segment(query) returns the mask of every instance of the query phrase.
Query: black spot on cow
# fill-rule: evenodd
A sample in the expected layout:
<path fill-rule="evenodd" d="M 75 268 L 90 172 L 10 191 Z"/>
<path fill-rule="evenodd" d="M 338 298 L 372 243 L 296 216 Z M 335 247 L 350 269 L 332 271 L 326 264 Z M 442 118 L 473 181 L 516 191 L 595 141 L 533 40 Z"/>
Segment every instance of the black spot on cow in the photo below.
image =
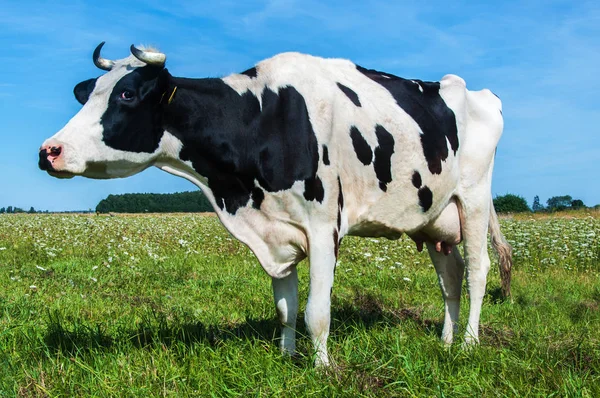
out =
<path fill-rule="evenodd" d="M 253 67 L 241 73 L 242 74 L 247 76 L 251 78 L 256 78 L 257 76 L 257 71 L 256 67 Z"/>
<path fill-rule="evenodd" d="M 325 145 L 322 146 L 323 152 L 323 161 L 325 165 L 330 165 L 330 163 L 328 151 L 328 147 Z"/>
<path fill-rule="evenodd" d="M 425 213 L 426 212 L 431 208 L 433 197 L 432 191 L 426 186 L 423 187 L 418 190 L 419 203 Z"/>
<path fill-rule="evenodd" d="M 338 175 L 338 189 L 339 187 L 338 196 L 338 208 L 341 210 L 343 210 L 344 206 L 344 199 L 341 181 L 340 177 Z"/>
<path fill-rule="evenodd" d="M 416 121 L 422 132 L 421 139 L 424 155 L 428 163 L 428 167 L 431 173 L 440 174 L 442 170 L 442 161 L 446 160 L 449 154 L 447 140 L 455 155 L 459 145 L 455 114 L 445 103 L 439 93 L 440 87 L 440 82 L 426 82 L 418 80 L 407 80 L 391 74 L 363 68 L 357 65 L 359 71 L 388 90 L 395 99 L 398 105 Z"/>
<path fill-rule="evenodd" d="M 76 99 L 80 104 L 84 105 L 88 100 L 90 95 L 94 90 L 97 78 L 92 78 L 94 79 L 89 79 L 79 83 L 75 86 L 73 91 Z"/>
<path fill-rule="evenodd" d="M 265 197 L 264 192 L 261 188 L 256 187 L 251 190 L 251 192 L 252 204 L 253 208 L 259 210 L 262 203 Z"/>
<path fill-rule="evenodd" d="M 334 231 L 334 243 L 336 258 L 337 260 L 338 254 L 339 246 L 341 239 L 339 239 L 339 232 L 341 228 L 342 215 L 342 211 L 344 206 L 344 200 L 341 181 L 340 177 L 338 175 L 338 198 L 337 221 L 337 227 Z"/>
<path fill-rule="evenodd" d="M 318 176 L 314 178 L 310 178 L 305 181 L 305 187 L 304 196 L 306 200 L 313 201 L 315 200 L 322 204 L 324 197 L 324 188 L 321 180 Z"/>
<path fill-rule="evenodd" d="M 254 190 L 256 180 L 264 191 L 273 192 L 290 189 L 296 181 L 305 181 L 308 196 L 322 202 L 324 194 L 322 183 L 316 176 L 319 156 L 317 140 L 310 122 L 305 101 L 301 94 L 292 86 L 282 87 L 276 92 L 265 87 L 262 96 L 262 110 L 256 96 L 248 91 L 240 95 L 221 79 L 194 79 L 170 78 L 170 88 L 177 86 L 177 94 L 171 104 L 165 107 L 163 128 L 181 140 L 183 147 L 179 156 L 182 160 L 191 161 L 194 169 L 208 180 L 208 185 L 215 196 L 217 204 L 231 214 L 235 214 L 239 208 L 248 205 L 251 198 L 254 207 L 259 203 L 260 194 Z"/>
<path fill-rule="evenodd" d="M 413 174 L 412 179 L 412 183 L 417 189 L 421 187 L 422 183 L 422 179 L 420 173 L 417 171 L 416 170 Z"/>
<path fill-rule="evenodd" d="M 353 90 L 346 86 L 338 82 L 337 85 L 341 90 L 357 107 L 361 107 L 361 104 L 358 95 Z"/>
<path fill-rule="evenodd" d="M 121 78 L 115 85 L 108 99 L 108 106 L 100 120 L 103 130 L 103 140 L 106 145 L 112 148 L 125 151 L 151 153 L 157 149 L 164 130 L 162 124 L 162 108 L 161 99 L 166 90 L 168 72 L 164 69 L 153 66 L 145 66 L 138 68 Z"/>
<path fill-rule="evenodd" d="M 352 126 L 350 130 L 350 134 L 355 152 L 359 160 L 365 165 L 371 164 L 373 155 L 371 148 L 362 135 L 356 126 Z"/>
<path fill-rule="evenodd" d="M 339 251 L 339 233 L 337 229 L 334 229 L 333 231 L 333 235 L 334 251 L 336 260 L 338 259 Z"/>
<path fill-rule="evenodd" d="M 377 125 L 375 131 L 378 142 L 378 146 L 375 148 L 374 155 L 375 155 L 374 162 L 374 167 L 376 175 L 379 180 L 380 187 L 384 192 L 387 191 L 387 184 L 392 181 L 391 166 L 391 157 L 394 152 L 394 140 L 392 135 L 381 125 Z"/>

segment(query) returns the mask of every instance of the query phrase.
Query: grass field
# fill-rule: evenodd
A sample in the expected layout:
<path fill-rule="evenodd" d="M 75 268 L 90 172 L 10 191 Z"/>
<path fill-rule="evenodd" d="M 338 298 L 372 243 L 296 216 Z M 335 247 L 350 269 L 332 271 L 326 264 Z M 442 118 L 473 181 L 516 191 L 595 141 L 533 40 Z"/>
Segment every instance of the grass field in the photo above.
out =
<path fill-rule="evenodd" d="M 501 220 L 504 233 L 514 246 L 513 303 L 501 301 L 497 269 L 491 271 L 482 314 L 481 345 L 470 351 L 462 351 L 459 343 L 447 349 L 439 341 L 443 308 L 435 273 L 427 255 L 417 253 L 411 240 L 344 238 L 334 284 L 330 352 L 337 365 L 326 372 L 313 369 L 310 343 L 300 318 L 299 356 L 286 359 L 279 354 L 276 339 L 279 333 L 269 279 L 248 249 L 229 236 L 215 217 L 196 215 L 98 216 L 64 215 L 0 215 L 0 396 L 437 396 L 441 397 L 482 396 L 600 396 L 600 215 L 586 212 L 550 217 L 521 216 Z M 301 315 L 308 291 L 307 263 L 300 265 Z M 463 295 L 463 329 L 467 311 L 466 290 Z"/>

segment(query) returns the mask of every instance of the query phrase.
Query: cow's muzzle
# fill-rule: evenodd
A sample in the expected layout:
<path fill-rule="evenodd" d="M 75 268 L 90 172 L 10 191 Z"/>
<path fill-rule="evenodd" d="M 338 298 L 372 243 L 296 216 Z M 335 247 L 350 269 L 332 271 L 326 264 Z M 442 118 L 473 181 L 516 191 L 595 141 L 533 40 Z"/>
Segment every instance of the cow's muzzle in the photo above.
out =
<path fill-rule="evenodd" d="M 46 171 L 56 171 L 53 164 L 56 159 L 61 155 L 62 151 L 62 146 L 50 146 L 48 147 L 44 147 L 40 149 L 39 156 L 39 160 L 38 164 L 40 169 Z"/>
<path fill-rule="evenodd" d="M 72 178 L 74 174 L 65 170 L 64 169 L 64 151 L 61 145 L 53 144 L 42 146 L 39 153 L 39 160 L 38 164 L 40 169 L 48 172 L 52 176 L 59 178 Z"/>

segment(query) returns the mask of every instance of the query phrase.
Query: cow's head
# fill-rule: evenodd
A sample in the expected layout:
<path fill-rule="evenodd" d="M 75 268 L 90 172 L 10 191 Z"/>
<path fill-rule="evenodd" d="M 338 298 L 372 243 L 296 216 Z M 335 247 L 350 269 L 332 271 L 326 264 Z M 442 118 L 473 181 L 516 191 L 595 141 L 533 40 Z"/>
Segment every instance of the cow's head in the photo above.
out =
<path fill-rule="evenodd" d="M 160 154 L 160 141 L 164 134 L 162 126 L 162 109 L 169 86 L 169 75 L 164 66 L 166 58 L 164 54 L 151 50 L 141 50 L 131 46 L 132 56 L 121 60 L 113 61 L 102 58 L 99 54 L 104 42 L 94 50 L 93 61 L 96 66 L 109 72 L 97 78 L 90 79 L 77 84 L 74 89 L 75 97 L 84 107 L 58 132 L 42 144 L 39 154 L 39 168 L 56 177 L 68 178 L 77 175 L 93 178 L 108 178 L 125 177 L 143 170 L 151 165 Z"/>

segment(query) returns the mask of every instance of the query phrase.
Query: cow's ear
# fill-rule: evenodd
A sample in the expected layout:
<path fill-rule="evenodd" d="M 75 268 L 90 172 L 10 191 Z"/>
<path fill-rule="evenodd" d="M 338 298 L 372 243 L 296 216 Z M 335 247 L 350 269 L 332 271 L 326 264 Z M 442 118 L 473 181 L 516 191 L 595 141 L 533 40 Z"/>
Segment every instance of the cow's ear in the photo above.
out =
<path fill-rule="evenodd" d="M 94 89 L 96 84 L 97 78 L 92 78 L 94 79 L 89 79 L 81 82 L 76 85 L 74 89 L 74 94 L 77 101 L 83 105 L 88 101 L 90 95 Z"/>
<path fill-rule="evenodd" d="M 165 92 L 168 87 L 170 75 L 166 69 L 161 68 L 161 70 L 157 73 L 156 77 L 143 83 L 139 91 L 140 98 L 142 101 L 146 99 L 152 99 L 161 98 L 162 94 Z"/>

